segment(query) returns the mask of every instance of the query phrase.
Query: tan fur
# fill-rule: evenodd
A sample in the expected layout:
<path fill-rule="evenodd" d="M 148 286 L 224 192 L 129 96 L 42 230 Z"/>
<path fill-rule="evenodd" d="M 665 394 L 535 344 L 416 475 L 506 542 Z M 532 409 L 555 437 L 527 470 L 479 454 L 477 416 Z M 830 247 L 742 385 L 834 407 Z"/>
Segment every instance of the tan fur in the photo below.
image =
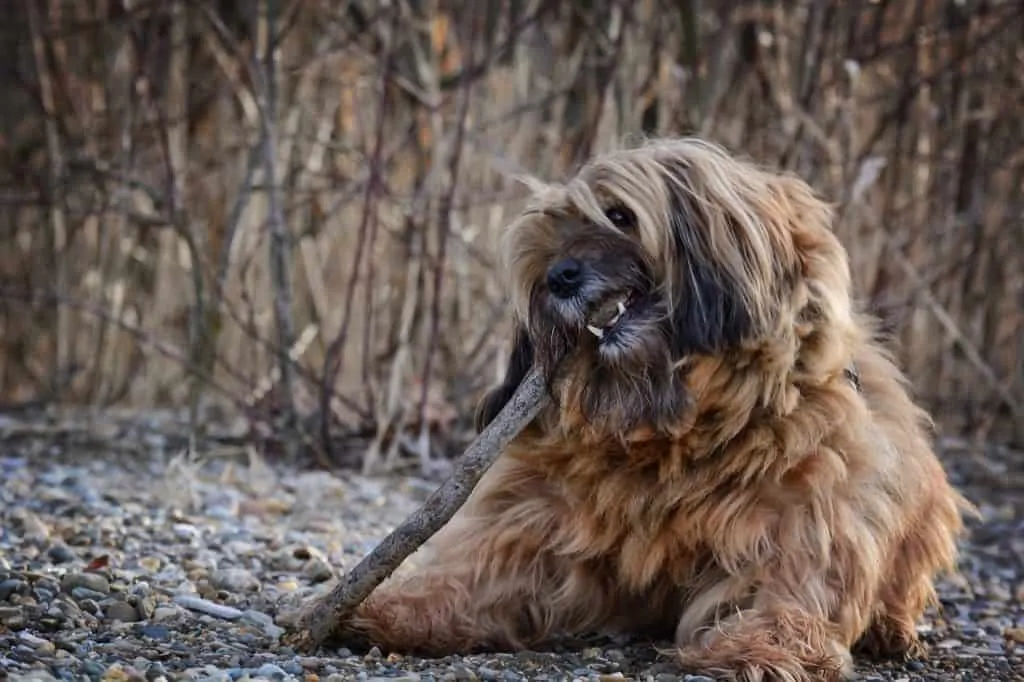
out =
<path fill-rule="evenodd" d="M 389 650 L 441 654 L 474 649 L 538 647 L 560 636 L 615 629 L 672 636 L 683 668 L 743 680 L 837 680 L 850 673 L 854 645 L 884 655 L 922 654 L 914 624 L 933 598 L 933 576 L 955 566 L 955 542 L 969 504 L 950 487 L 929 443 L 929 418 L 911 401 L 901 372 L 875 338 L 873 320 L 853 310 L 846 253 L 830 229 L 832 212 L 801 180 L 756 167 L 700 140 L 658 140 L 594 160 L 564 187 L 533 182 L 535 200 L 508 232 L 505 250 L 516 319 L 542 341 L 531 303 L 553 260 L 573 250 L 589 258 L 613 229 L 602 211 L 613 201 L 629 207 L 636 216 L 636 240 L 669 309 L 696 293 L 675 275 L 685 262 L 715 263 L 722 282 L 735 286 L 751 326 L 743 341 L 720 352 L 696 353 L 669 359 L 687 399 L 671 420 L 643 420 L 619 431 L 615 417 L 588 419 L 579 405 L 595 361 L 578 342 L 551 383 L 557 401 L 513 442 L 450 524 L 429 543 L 432 553 L 413 574 L 385 582 L 362 607 L 349 632 Z M 612 369 L 629 379 L 655 363 L 652 342 Z M 604 394 L 612 408 L 632 398 L 625 391 L 621 399 Z M 860 388 L 843 373 L 855 367 Z"/>

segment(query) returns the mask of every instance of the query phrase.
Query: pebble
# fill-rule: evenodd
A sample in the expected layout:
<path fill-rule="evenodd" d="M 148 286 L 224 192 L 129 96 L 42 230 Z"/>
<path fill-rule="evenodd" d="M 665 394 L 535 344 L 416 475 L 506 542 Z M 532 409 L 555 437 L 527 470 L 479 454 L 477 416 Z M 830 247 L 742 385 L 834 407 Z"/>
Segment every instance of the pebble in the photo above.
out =
<path fill-rule="evenodd" d="M 62 543 L 58 543 L 48 548 L 47 553 L 48 557 L 56 564 L 70 563 L 78 559 L 76 553 L 66 545 Z"/>
<path fill-rule="evenodd" d="M 284 634 L 285 630 L 274 623 L 273 619 L 270 615 L 254 610 L 248 610 L 242 613 L 241 619 L 244 621 L 260 627 L 267 636 L 273 639 L 278 639 Z"/>
<path fill-rule="evenodd" d="M 278 666 L 273 664 L 268 663 L 260 666 L 254 673 L 255 676 L 267 678 L 274 680 L 283 680 L 290 675 L 285 670 Z"/>
<path fill-rule="evenodd" d="M 202 534 L 200 530 L 195 525 L 184 523 L 178 523 L 173 525 L 173 531 L 176 537 L 181 540 L 192 541 L 196 541 L 201 540 Z"/>
<path fill-rule="evenodd" d="M 479 679 L 476 673 L 475 673 L 467 667 L 463 665 L 456 665 L 453 670 L 455 680 L 458 682 L 471 682 Z"/>
<path fill-rule="evenodd" d="M 12 578 L 0 581 L 0 601 L 7 601 L 14 594 L 22 592 L 28 587 L 27 583 L 21 580 Z"/>
<path fill-rule="evenodd" d="M 210 583 L 214 588 L 234 593 L 241 593 L 259 590 L 261 586 L 260 581 L 250 572 L 241 568 L 231 568 L 214 571 L 209 578 Z"/>
<path fill-rule="evenodd" d="M 235 620 L 239 618 L 243 615 L 242 611 L 236 608 L 224 605 L 218 604 L 209 600 L 189 595 L 176 595 L 174 598 L 175 603 L 188 609 L 218 618 L 226 620 Z"/>
<path fill-rule="evenodd" d="M 104 610 L 107 617 L 112 620 L 124 622 L 135 622 L 141 619 L 136 608 L 127 602 L 121 601 L 115 601 L 105 606 Z"/>
<path fill-rule="evenodd" d="M 93 592 L 104 595 L 109 594 L 110 590 L 110 584 L 107 578 L 97 573 L 77 572 L 73 572 L 65 575 L 61 582 L 61 589 L 66 592 L 70 592 L 76 588 L 84 588 Z"/>
<path fill-rule="evenodd" d="M 24 625 L 25 621 L 25 616 L 22 607 L 0 607 L 0 623 L 12 629 L 16 629 Z"/>
<path fill-rule="evenodd" d="M 320 583 L 334 578 L 334 572 L 331 566 L 322 559 L 318 557 L 314 557 L 305 564 L 303 571 L 303 575 L 313 583 Z"/>
<path fill-rule="evenodd" d="M 165 605 L 161 606 L 157 606 L 154 610 L 151 619 L 154 622 L 159 622 L 177 617 L 184 612 L 183 609 L 175 605 Z"/>
<path fill-rule="evenodd" d="M 70 591 L 72 597 L 79 601 L 90 600 L 94 600 L 99 601 L 105 598 L 105 593 L 96 591 L 83 586 L 72 587 Z"/>
<path fill-rule="evenodd" d="M 48 640 L 39 637 L 29 632 L 20 632 L 18 635 L 19 640 L 23 643 L 39 651 L 52 652 L 55 648 L 52 642 Z"/>

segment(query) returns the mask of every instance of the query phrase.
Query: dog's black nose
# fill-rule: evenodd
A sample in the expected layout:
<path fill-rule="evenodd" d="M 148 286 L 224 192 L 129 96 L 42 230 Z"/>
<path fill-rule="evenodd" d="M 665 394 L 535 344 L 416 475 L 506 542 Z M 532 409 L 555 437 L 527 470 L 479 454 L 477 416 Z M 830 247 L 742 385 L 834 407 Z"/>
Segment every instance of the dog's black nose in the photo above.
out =
<path fill-rule="evenodd" d="M 547 273 L 547 282 L 550 292 L 560 298 L 569 298 L 577 294 L 583 282 L 583 264 L 575 258 L 566 258 L 552 265 Z"/>

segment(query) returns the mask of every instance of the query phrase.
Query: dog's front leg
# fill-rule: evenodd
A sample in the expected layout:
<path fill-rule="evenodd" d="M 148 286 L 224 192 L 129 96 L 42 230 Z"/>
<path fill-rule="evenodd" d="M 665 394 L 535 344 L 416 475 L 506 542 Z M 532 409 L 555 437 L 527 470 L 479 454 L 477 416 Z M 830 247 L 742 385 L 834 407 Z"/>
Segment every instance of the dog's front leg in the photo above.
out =
<path fill-rule="evenodd" d="M 560 635 L 572 635 L 600 623 L 609 610 L 597 577 L 585 566 L 552 549 L 551 540 L 565 520 L 557 499 L 544 497 L 544 483 L 518 470 L 514 464 L 499 461 L 453 520 L 427 544 L 427 555 L 417 559 L 418 566 L 406 575 L 397 575 L 381 584 L 359 608 L 354 619 L 346 625 L 343 639 L 377 646 L 392 652 L 415 652 L 438 655 L 484 649 L 517 649 L 541 645 Z"/>
<path fill-rule="evenodd" d="M 788 606 L 779 603 L 778 608 L 744 609 L 711 625 L 702 633 L 680 639 L 680 662 L 686 668 L 738 682 L 834 682 L 849 678 L 852 673 L 852 661 L 848 648 L 841 643 L 828 623 L 795 604 Z"/>
<path fill-rule="evenodd" d="M 523 600 L 523 616 L 528 612 L 529 595 L 524 584 L 516 585 L 513 575 L 505 584 L 481 581 L 474 575 L 472 566 L 445 561 L 420 568 L 410 575 L 386 581 L 361 605 L 347 629 L 352 641 L 378 646 L 386 652 L 443 655 L 492 647 L 509 648 L 530 634 L 518 623 L 511 598 L 514 594 Z"/>
<path fill-rule="evenodd" d="M 832 546 L 830 550 L 819 548 L 828 558 L 814 557 L 815 552 L 804 545 L 784 549 L 777 543 L 775 553 L 720 572 L 700 588 L 683 613 L 675 635 L 682 666 L 738 682 L 836 682 L 849 678 L 853 672 L 850 645 L 869 617 L 870 597 L 877 579 L 877 569 L 868 562 L 856 561 L 856 553 Z"/>
<path fill-rule="evenodd" d="M 473 545 L 446 544 L 435 556 L 411 574 L 386 581 L 361 605 L 347 629 L 351 640 L 392 652 L 443 655 L 481 650 L 513 650 L 542 645 L 558 634 L 571 634 L 598 614 L 597 591 L 585 572 L 571 567 L 541 550 L 527 538 L 501 540 L 501 524 L 479 525 L 475 533 L 459 534 Z"/>

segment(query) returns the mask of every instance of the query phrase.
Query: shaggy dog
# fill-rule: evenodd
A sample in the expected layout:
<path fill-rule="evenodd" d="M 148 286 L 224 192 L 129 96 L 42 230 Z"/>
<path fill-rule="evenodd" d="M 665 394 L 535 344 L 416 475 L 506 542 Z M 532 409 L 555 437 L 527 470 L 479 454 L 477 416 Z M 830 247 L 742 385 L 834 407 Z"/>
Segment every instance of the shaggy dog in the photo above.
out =
<path fill-rule="evenodd" d="M 854 310 L 846 252 L 831 230 L 832 211 L 799 179 L 757 167 L 699 139 L 653 141 L 594 159 L 564 186 L 533 182 L 533 202 L 508 230 L 504 251 L 516 326 L 514 348 L 503 384 L 491 390 L 479 407 L 478 426 L 493 420 L 534 362 L 546 373 L 554 401 L 500 456 L 456 517 L 429 543 L 434 553 L 409 575 L 388 580 L 364 603 L 346 629 L 351 636 L 390 650 L 431 654 L 536 647 L 564 635 L 616 630 L 674 638 L 676 660 L 686 669 L 738 680 L 838 680 L 852 673 L 851 649 L 896 656 L 922 653 L 914 623 L 934 597 L 933 577 L 955 565 L 956 541 L 968 503 L 952 489 L 930 446 L 928 417 L 910 399 L 904 378 L 876 337 L 873 320 Z"/>

